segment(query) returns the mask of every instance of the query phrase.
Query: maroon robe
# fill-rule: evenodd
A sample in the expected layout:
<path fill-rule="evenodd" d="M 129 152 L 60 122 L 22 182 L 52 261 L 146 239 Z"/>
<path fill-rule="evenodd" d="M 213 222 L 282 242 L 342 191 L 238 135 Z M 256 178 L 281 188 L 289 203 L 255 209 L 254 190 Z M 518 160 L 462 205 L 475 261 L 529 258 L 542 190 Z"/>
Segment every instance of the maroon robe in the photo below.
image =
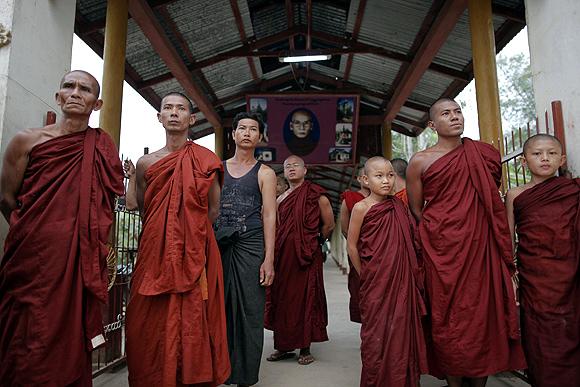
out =
<path fill-rule="evenodd" d="M 361 336 L 361 349 L 362 367 L 361 386 L 377 386 L 418 387 L 421 373 L 427 373 L 427 363 L 425 343 L 420 317 L 425 314 L 425 307 L 420 291 L 423 284 L 421 268 L 417 259 L 414 243 L 414 223 L 406 206 L 400 199 L 390 196 L 382 202 L 374 205 L 368 211 L 363 220 L 358 245 L 361 262 L 360 303 L 362 321 Z"/>
<path fill-rule="evenodd" d="M 501 176 L 500 154 L 491 145 L 464 138 L 462 144 L 434 162 L 422 175 L 424 198 L 426 202 L 420 224 L 420 236 L 426 273 L 427 298 L 430 303 L 428 310 L 432 343 L 427 343 L 434 356 L 429 366 L 430 372 L 436 376 L 448 375 L 453 376 L 481 377 L 507 370 L 526 368 L 521 346 L 516 305 L 510 275 L 516 269 L 513 263 L 510 236 L 505 209 L 498 192 Z"/>
<path fill-rule="evenodd" d="M 348 289 L 350 296 L 349 305 L 350 321 L 360 323 L 361 321 L 359 302 L 359 295 L 360 281 L 359 276 L 352 264 L 349 257 Z M 345 191 L 341 196 L 345 203 L 350 214 L 352 210 L 355 204 L 365 198 L 359 191 Z"/>
<path fill-rule="evenodd" d="M 576 386 L 580 385 L 580 207 L 580 179 L 572 180 L 562 177 L 554 177 L 523 192 L 514 201 L 514 212 L 519 242 L 517 252 L 520 282 L 520 289 L 522 312 L 522 333 L 530 380 L 534 386 L 545 387 Z"/>
<path fill-rule="evenodd" d="M 0 386 L 39 386 L 92 385 L 91 364 L 91 350 L 104 342 L 101 308 L 107 300 L 108 277 L 106 259 L 109 251 L 107 242 L 113 215 L 114 196 L 124 193 L 122 168 L 116 147 L 109 136 L 99 129 L 89 128 L 85 131 L 57 137 L 35 146 L 31 150 L 22 185 L 17 198 L 22 205 L 11 213 L 10 228 L 5 244 L 5 254 L 0 265 Z"/>
<path fill-rule="evenodd" d="M 295 349 L 309 347 L 312 342 L 322 342 L 328 340 L 326 328 L 328 319 L 323 279 L 323 256 L 318 237 L 321 221 L 321 214 L 319 200 L 325 191 L 318 185 L 305 181 L 285 198 L 278 206 L 275 251 L 275 266 L 276 278 L 267 295 L 265 327 L 274 332 L 274 348 L 280 351 L 290 351 Z"/>
<path fill-rule="evenodd" d="M 131 293 L 127 311 L 127 355 L 130 386 L 157 386 L 170 387 L 188 385 L 208 387 L 220 385 L 229 377 L 230 367 L 227 343 L 223 275 L 219 250 L 208 216 L 208 193 L 215 175 L 221 176 L 222 165 L 217 156 L 207 149 L 192 142 L 187 142 L 182 149 L 171 153 L 153 164 L 145 171 L 146 189 L 144 200 L 143 229 L 140 239 L 138 257 L 131 284 Z"/>

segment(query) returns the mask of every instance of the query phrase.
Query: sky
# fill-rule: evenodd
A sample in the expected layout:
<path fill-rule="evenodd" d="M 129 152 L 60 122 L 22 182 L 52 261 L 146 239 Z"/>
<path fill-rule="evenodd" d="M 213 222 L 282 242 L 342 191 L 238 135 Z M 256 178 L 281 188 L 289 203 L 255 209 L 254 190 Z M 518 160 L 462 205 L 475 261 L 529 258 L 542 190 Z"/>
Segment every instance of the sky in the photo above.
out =
<path fill-rule="evenodd" d="M 125 82 L 123 92 L 123 107 L 121 127 L 120 153 L 125 158 L 130 158 L 135 162 L 143 153 L 144 147 L 149 147 L 150 152 L 160 149 L 165 143 L 164 131 L 156 116 L 157 112 L 153 107 Z M 95 53 L 79 38 L 75 34 L 73 42 L 71 69 L 80 69 L 90 72 L 102 83 L 103 60 Z M 465 119 L 465 136 L 475 139 L 479 139 L 477 109 L 474 80 L 455 98 L 466 103 L 463 111 Z M 520 53 L 525 53 L 529 56 L 527 28 L 524 28 L 502 51 L 499 55 L 511 56 Z M 213 151 L 215 146 L 214 134 L 195 141 Z M 99 115 L 96 111 L 91 117 L 90 126 L 98 127 Z"/>

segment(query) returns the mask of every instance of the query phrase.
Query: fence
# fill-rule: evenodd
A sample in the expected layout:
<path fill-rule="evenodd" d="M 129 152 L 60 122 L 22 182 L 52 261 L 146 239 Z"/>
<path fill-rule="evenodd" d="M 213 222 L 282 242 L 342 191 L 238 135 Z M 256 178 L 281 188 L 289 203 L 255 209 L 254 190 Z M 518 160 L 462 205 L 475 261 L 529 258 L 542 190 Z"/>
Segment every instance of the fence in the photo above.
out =
<path fill-rule="evenodd" d="M 521 157 L 523 153 L 523 145 L 527 139 L 533 135 L 540 133 L 545 133 L 552 134 L 559 139 L 563 147 L 563 155 L 566 151 L 565 142 L 563 117 L 561 101 L 553 101 L 551 104 L 552 118 L 552 126 L 550 122 L 548 111 L 545 112 L 545 124 L 544 131 L 541 130 L 537 118 L 535 122 L 527 123 L 526 128 L 521 127 L 504 136 L 504 149 L 506 154 L 502 158 L 502 166 L 504 166 L 505 179 L 505 183 L 503 187 L 504 193 L 509 189 L 515 187 L 525 184 L 530 181 L 531 176 L 528 170 L 521 164 Z M 566 172 L 566 164 L 560 170 L 560 176 Z"/>
<path fill-rule="evenodd" d="M 103 315 L 105 328 L 106 344 L 93 352 L 92 358 L 93 370 L 93 378 L 112 369 L 123 366 L 126 360 L 125 343 L 125 318 L 126 308 L 129 298 L 129 284 L 137 253 L 138 245 L 138 239 L 141 229 L 141 221 L 138 212 L 126 210 L 124 196 L 117 199 L 115 210 L 115 221 L 113 231 L 113 251 L 115 255 L 109 264 L 110 279 L 113 284 L 109 292 L 109 298 L 107 306 L 103 309 Z"/>

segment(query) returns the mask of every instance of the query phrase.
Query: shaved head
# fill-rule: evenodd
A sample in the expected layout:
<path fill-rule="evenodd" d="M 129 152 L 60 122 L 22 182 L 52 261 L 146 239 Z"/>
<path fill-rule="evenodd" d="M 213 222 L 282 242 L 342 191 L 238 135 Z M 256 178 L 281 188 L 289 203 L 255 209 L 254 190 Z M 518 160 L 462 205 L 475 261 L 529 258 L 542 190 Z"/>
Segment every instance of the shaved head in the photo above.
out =
<path fill-rule="evenodd" d="M 438 106 L 439 105 L 444 102 L 452 102 L 457 104 L 457 103 L 454 99 L 445 97 L 437 100 L 433 103 L 429 109 L 429 119 L 432 120 L 433 120 L 435 116 L 436 110 Z"/>
<path fill-rule="evenodd" d="M 370 167 L 373 166 L 380 164 L 390 164 L 389 160 L 381 156 L 374 156 L 367 160 L 364 165 L 364 175 L 368 174 Z"/>
<path fill-rule="evenodd" d="M 86 71 L 82 70 L 73 70 L 64 74 L 62 78 L 61 79 L 59 86 L 62 87 L 65 81 L 65 79 L 68 75 L 76 73 L 80 73 L 85 75 L 90 78 L 93 83 L 94 88 L 96 97 L 99 98 L 100 94 L 100 85 L 96 78 L 93 75 Z"/>
<path fill-rule="evenodd" d="M 291 163 L 299 163 L 303 165 L 305 165 L 304 160 L 298 156 L 294 155 L 290 155 L 292 156 L 287 157 L 284 162 L 285 165 Z"/>
<path fill-rule="evenodd" d="M 524 143 L 523 147 L 523 151 L 524 157 L 529 150 L 529 149 L 536 141 L 541 140 L 549 140 L 553 142 L 555 144 L 557 144 L 561 152 L 563 151 L 563 147 L 561 142 L 554 136 L 549 134 L 542 133 L 529 137 Z"/>
<path fill-rule="evenodd" d="M 396 174 L 403 179 L 406 179 L 406 171 L 408 164 L 404 159 L 399 158 L 395 158 L 391 160 L 391 163 Z"/>

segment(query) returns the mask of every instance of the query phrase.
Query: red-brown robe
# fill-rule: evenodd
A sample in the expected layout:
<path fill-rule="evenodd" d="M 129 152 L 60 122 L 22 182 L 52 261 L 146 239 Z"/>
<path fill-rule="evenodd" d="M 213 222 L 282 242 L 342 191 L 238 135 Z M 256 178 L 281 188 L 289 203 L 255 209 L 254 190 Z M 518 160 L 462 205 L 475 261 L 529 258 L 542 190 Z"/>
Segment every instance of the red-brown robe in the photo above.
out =
<path fill-rule="evenodd" d="M 182 149 L 171 153 L 149 167 L 145 173 L 146 189 L 144 200 L 143 228 L 140 240 L 137 262 L 131 285 L 131 294 L 127 312 L 127 354 L 130 386 L 162 386 L 167 387 L 187 385 L 204 386 L 215 386 L 225 382 L 230 372 L 225 319 L 223 278 L 219 251 L 208 216 L 208 194 L 213 178 L 221 178 L 222 166 L 217 156 L 208 150 L 192 142 L 187 142 Z"/>
<path fill-rule="evenodd" d="M 352 264 L 349 257 L 348 289 L 350 296 L 349 305 L 350 321 L 360 323 L 361 321 L 359 302 L 359 295 L 360 281 L 359 276 Z M 365 198 L 359 191 L 345 191 L 341 196 L 345 203 L 349 213 L 352 213 L 354 205 Z"/>
<path fill-rule="evenodd" d="M 396 193 L 395 193 L 394 197 L 395 196 L 402 200 L 404 204 L 408 207 L 408 201 L 407 190 L 408 189 L 404 188 L 402 190 Z"/>
<path fill-rule="evenodd" d="M 318 240 L 321 218 L 319 199 L 325 192 L 323 188 L 306 180 L 282 201 L 278 207 L 275 249 L 275 266 L 276 278 L 267 295 L 265 318 L 265 327 L 274 332 L 274 348 L 280 351 L 289 351 L 300 348 L 308 348 L 312 342 L 322 342 L 328 340 L 326 328 L 328 319 L 323 279 L 323 254 Z"/>
<path fill-rule="evenodd" d="M 0 386 L 39 386 L 92 385 L 91 350 L 105 342 L 101 309 L 107 298 L 107 273 L 108 237 L 113 215 L 114 196 L 124 193 L 122 166 L 116 148 L 109 135 L 99 129 L 89 128 L 85 131 L 57 137 L 35 146 L 30 151 L 28 163 L 17 199 L 22 205 L 11 213 L 9 232 L 5 244 L 5 254 L 0 265 Z"/>
<path fill-rule="evenodd" d="M 545 387 L 576 386 L 580 385 L 580 187 L 580 179 L 572 180 L 562 177 L 554 177 L 523 192 L 514 201 L 514 212 L 519 242 L 517 252 L 520 282 L 522 333 L 530 380 L 533 386 Z"/>
<path fill-rule="evenodd" d="M 429 349 L 434 351 L 433 362 L 429 364 L 430 372 L 436 376 L 446 375 L 453 376 L 481 377 L 507 370 L 526 368 L 521 346 L 517 312 L 511 278 L 515 269 L 506 212 L 498 192 L 501 176 L 500 154 L 491 145 L 464 138 L 462 144 L 437 160 L 423 173 L 422 179 L 425 204 L 419 229 L 426 272 L 427 298 L 430 304 L 428 311 L 431 327 L 432 343 L 428 343 Z"/>
<path fill-rule="evenodd" d="M 421 373 L 427 373 L 427 360 L 425 343 L 421 320 L 426 310 L 421 294 L 421 288 L 423 284 L 422 268 L 419 264 L 415 250 L 414 220 L 412 220 L 408 209 L 400 199 L 390 196 L 382 202 L 374 205 L 368 211 L 364 218 L 357 247 L 361 260 L 360 305 L 362 321 L 361 336 L 361 349 L 362 367 L 361 386 L 377 386 L 418 387 Z"/>

